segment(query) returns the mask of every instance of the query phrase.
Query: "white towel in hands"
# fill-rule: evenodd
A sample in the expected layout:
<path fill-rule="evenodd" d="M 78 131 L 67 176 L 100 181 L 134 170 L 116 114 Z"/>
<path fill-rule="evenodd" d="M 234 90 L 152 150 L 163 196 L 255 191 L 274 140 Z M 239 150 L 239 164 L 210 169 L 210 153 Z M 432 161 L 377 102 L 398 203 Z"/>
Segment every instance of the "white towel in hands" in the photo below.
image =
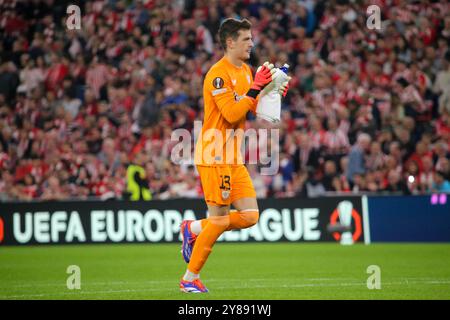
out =
<path fill-rule="evenodd" d="M 286 73 L 281 70 L 277 68 L 275 73 L 273 74 L 273 78 L 272 82 L 267 85 L 260 93 L 259 100 L 256 109 L 256 115 L 260 118 L 273 123 L 278 123 L 281 119 L 281 96 L 279 92 L 280 87 L 284 82 L 290 80 Z"/>

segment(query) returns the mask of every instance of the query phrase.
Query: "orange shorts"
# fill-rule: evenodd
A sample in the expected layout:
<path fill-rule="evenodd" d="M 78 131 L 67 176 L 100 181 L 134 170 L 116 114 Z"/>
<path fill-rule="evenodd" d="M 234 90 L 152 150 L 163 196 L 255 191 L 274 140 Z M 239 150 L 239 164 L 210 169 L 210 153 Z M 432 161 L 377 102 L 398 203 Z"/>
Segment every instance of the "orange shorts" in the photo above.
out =
<path fill-rule="evenodd" d="M 220 206 L 225 205 L 229 205 L 238 199 L 248 197 L 256 198 L 256 194 L 249 174 L 246 167 L 244 165 L 234 166 L 202 166 L 198 165 L 197 169 L 200 175 L 201 181 L 206 203 L 212 205 Z"/>

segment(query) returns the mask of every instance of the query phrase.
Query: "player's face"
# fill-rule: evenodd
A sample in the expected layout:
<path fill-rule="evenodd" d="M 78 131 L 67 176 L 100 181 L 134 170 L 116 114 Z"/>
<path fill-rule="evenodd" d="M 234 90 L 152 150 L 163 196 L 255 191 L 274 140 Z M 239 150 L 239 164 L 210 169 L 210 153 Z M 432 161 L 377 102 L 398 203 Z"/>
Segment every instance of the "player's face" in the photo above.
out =
<path fill-rule="evenodd" d="M 252 39 L 251 30 L 239 30 L 239 35 L 236 41 L 235 45 L 236 51 L 236 55 L 239 59 L 244 60 L 248 60 L 250 57 L 250 53 L 253 46 L 254 45 Z"/>

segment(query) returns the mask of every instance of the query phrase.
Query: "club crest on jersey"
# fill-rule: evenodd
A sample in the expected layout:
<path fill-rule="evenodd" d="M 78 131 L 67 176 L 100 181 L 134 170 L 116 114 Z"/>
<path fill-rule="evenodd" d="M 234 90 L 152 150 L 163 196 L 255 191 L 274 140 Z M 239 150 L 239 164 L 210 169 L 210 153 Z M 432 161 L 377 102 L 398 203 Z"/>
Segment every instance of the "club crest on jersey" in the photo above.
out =
<path fill-rule="evenodd" d="M 216 77 L 216 79 L 215 77 L 212 83 L 215 88 L 218 89 L 222 88 L 224 84 L 224 80 L 220 77 Z"/>
<path fill-rule="evenodd" d="M 244 97 L 239 95 L 235 92 L 233 92 L 234 94 L 234 98 L 236 102 L 238 102 Z"/>
<path fill-rule="evenodd" d="M 222 197 L 224 200 L 228 199 L 230 195 L 230 191 L 228 190 L 222 190 Z"/>

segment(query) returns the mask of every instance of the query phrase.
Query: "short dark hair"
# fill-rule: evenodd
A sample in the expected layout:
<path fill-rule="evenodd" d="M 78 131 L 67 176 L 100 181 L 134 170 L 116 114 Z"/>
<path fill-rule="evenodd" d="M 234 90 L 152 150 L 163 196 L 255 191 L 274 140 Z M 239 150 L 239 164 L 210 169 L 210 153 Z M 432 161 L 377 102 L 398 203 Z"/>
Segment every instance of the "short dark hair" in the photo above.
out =
<path fill-rule="evenodd" d="M 219 33 L 219 37 L 220 43 L 223 49 L 226 50 L 226 40 L 229 36 L 230 37 L 234 40 L 238 39 L 239 34 L 239 30 L 250 30 L 251 28 L 251 23 L 248 19 L 239 20 L 232 18 L 226 18 L 221 24 L 218 33 Z"/>

